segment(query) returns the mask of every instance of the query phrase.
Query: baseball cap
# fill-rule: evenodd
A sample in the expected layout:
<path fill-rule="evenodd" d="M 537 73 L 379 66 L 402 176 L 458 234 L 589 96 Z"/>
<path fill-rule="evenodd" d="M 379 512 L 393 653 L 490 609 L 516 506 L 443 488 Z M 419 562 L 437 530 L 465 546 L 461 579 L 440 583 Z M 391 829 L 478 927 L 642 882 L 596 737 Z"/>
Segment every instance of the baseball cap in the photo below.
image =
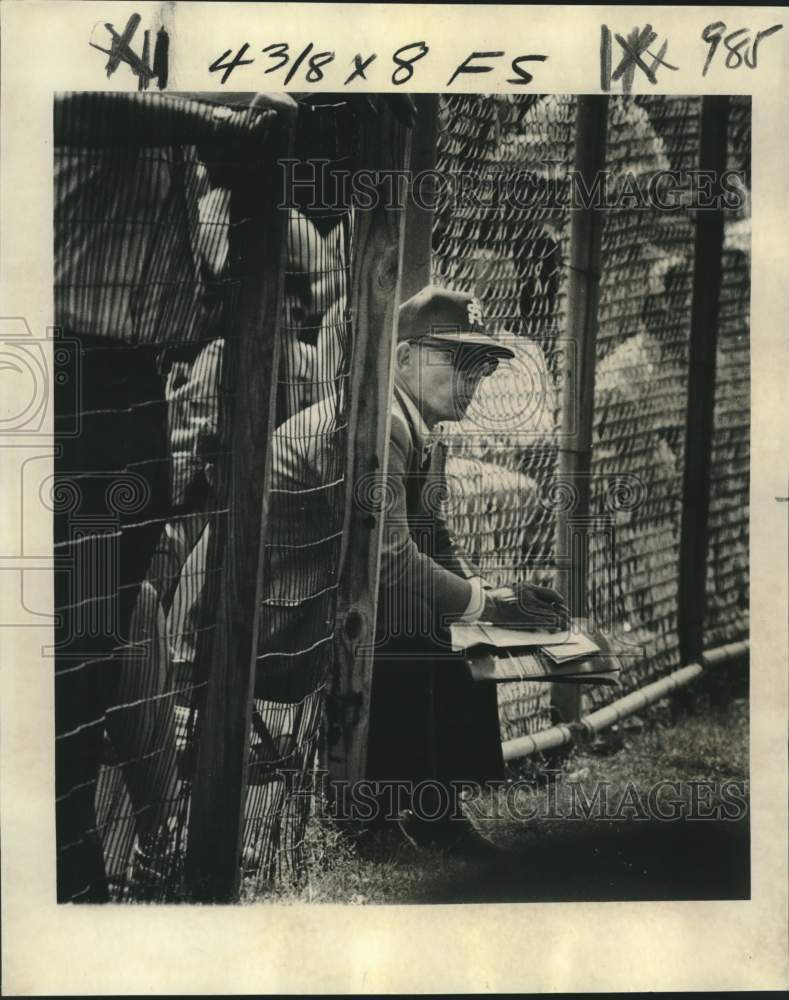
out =
<path fill-rule="evenodd" d="M 515 357 L 514 351 L 500 343 L 486 329 L 481 306 L 478 299 L 468 293 L 449 290 L 430 284 L 422 289 L 400 306 L 398 317 L 398 341 L 430 340 L 453 345 L 481 348 L 485 354 L 508 359 Z"/>

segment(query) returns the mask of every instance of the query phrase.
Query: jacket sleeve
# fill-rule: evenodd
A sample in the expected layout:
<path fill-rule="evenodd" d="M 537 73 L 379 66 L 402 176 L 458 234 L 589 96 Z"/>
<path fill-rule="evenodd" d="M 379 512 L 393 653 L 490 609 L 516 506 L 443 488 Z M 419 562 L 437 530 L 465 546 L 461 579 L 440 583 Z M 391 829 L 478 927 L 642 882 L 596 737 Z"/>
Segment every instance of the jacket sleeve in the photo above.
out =
<path fill-rule="evenodd" d="M 466 579 L 482 575 L 481 570 L 474 564 L 470 558 L 457 544 L 444 518 L 440 513 L 436 513 L 434 535 L 436 546 L 436 558 L 439 563 L 456 574 Z M 446 478 L 446 445 L 439 441 L 434 448 L 435 457 L 432 470 L 433 474 L 439 477 L 444 490 L 448 489 Z"/>
<path fill-rule="evenodd" d="M 179 95 L 138 92 L 98 92 L 63 92 L 55 96 L 53 120 L 55 146 L 74 145 L 85 147 L 99 147 L 121 143 L 125 146 L 149 146 L 192 145 L 233 140 L 250 142 L 255 129 L 266 126 L 282 111 L 295 103 L 284 94 L 273 100 L 264 100 L 256 106 L 260 116 L 244 109 L 223 109 L 222 118 L 215 115 L 216 107 L 213 103 L 184 98 Z"/>
<path fill-rule="evenodd" d="M 406 479 L 412 447 L 407 427 L 395 411 L 392 416 L 386 487 L 384 491 L 384 515 L 379 592 L 379 615 L 383 610 L 383 617 L 390 619 L 409 609 L 419 623 L 429 622 L 432 627 L 446 625 L 464 614 L 472 597 L 472 586 L 464 579 L 419 549 L 410 534 L 407 514 Z M 434 526 L 436 551 L 450 539 L 445 524 L 439 520 Z"/>

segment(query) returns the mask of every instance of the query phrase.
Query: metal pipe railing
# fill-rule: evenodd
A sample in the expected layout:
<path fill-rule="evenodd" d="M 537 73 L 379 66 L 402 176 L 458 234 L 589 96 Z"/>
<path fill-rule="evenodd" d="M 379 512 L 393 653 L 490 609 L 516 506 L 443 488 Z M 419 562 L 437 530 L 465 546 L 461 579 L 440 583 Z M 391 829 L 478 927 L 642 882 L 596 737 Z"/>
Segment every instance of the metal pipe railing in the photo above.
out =
<path fill-rule="evenodd" d="M 503 755 L 506 762 L 570 744 L 578 738 L 588 737 L 654 703 L 664 697 L 686 686 L 710 669 L 725 665 L 748 654 L 750 645 L 747 640 L 722 646 L 702 654 L 700 663 L 693 663 L 679 669 L 664 677 L 628 694 L 608 705 L 596 710 L 572 725 L 558 724 L 536 733 L 503 742 Z"/>

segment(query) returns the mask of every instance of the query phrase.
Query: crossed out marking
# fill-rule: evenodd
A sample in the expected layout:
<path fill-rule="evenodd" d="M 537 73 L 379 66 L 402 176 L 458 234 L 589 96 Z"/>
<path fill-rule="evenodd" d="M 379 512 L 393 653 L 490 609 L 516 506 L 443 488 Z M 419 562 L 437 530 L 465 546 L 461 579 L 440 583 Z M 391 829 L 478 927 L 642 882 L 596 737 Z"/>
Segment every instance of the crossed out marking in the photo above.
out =
<path fill-rule="evenodd" d="M 611 32 L 607 25 L 601 25 L 601 88 L 609 92 L 612 83 L 622 79 L 622 93 L 631 93 L 636 67 L 643 72 L 651 84 L 655 85 L 657 81 L 656 71 L 659 66 L 675 71 L 679 68 L 667 62 L 665 58 L 668 46 L 668 40 L 664 41 L 656 55 L 648 49 L 658 37 L 650 24 L 646 24 L 642 30 L 634 28 L 626 39 L 619 33 L 615 33 L 614 37 L 621 47 L 623 54 L 616 69 L 611 73 Z M 644 53 L 652 59 L 648 65 L 642 57 Z"/>
<path fill-rule="evenodd" d="M 165 86 L 167 72 L 166 65 L 167 33 L 162 29 L 158 34 L 152 69 L 149 64 L 149 31 L 144 32 L 142 56 L 138 56 L 130 46 L 141 20 L 141 16 L 135 12 L 129 19 L 121 35 L 117 32 L 112 24 L 107 22 L 104 25 L 111 37 L 111 48 L 105 48 L 92 41 L 88 44 L 109 56 L 105 70 L 109 79 L 122 62 L 126 62 L 138 78 L 141 89 L 147 88 L 149 80 L 159 77 L 159 87 Z M 163 56 L 164 64 L 159 66 Z"/>

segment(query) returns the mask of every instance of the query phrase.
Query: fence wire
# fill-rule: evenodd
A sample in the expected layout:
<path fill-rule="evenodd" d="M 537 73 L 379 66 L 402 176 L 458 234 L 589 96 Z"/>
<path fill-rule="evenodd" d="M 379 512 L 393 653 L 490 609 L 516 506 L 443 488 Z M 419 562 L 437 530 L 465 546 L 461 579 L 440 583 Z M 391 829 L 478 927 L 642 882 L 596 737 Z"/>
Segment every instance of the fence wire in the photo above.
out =
<path fill-rule="evenodd" d="M 74 376 L 55 386 L 57 460 L 51 492 L 56 554 L 56 709 L 59 899 L 179 899 L 202 696 L 210 660 L 227 504 L 231 413 L 239 378 L 224 349 L 237 332 L 241 282 L 261 280 L 236 253 L 239 221 L 231 208 L 241 162 L 228 147 L 218 159 L 196 142 L 174 144 L 171 118 L 141 142 L 111 124 L 119 98 L 65 95 L 56 107 L 55 244 L 56 362 Z M 304 873 L 315 767 L 334 662 L 334 619 L 346 489 L 348 387 L 353 360 L 352 269 L 356 215 L 346 188 L 359 136 L 359 104 L 314 94 L 301 102 L 295 137 L 276 398 L 241 861 L 252 889 Z M 440 97 L 436 165 L 440 183 L 434 220 L 432 274 L 435 283 L 477 294 L 491 330 L 510 341 L 517 357 L 484 381 L 464 421 L 442 427 L 449 446 L 447 516 L 458 541 L 494 585 L 518 578 L 553 583 L 559 417 L 576 101 L 572 96 L 457 95 Z M 592 615 L 643 654 L 625 658 L 624 687 L 630 690 L 678 667 L 677 596 L 693 257 L 693 219 L 687 209 L 669 213 L 621 202 L 605 214 L 597 348 L 591 499 L 590 596 Z M 748 196 L 741 212 L 726 221 L 717 366 L 705 642 L 709 647 L 747 636 L 750 214 Z M 614 191 L 631 177 L 639 187 L 660 170 L 697 167 L 700 97 L 610 98 L 606 165 Z M 552 722 L 549 686 L 525 681 L 498 685 L 501 736 L 505 740 L 544 728 Z M 750 101 L 732 99 L 728 164 L 750 176 Z M 586 709 L 611 699 L 611 688 L 587 691 Z M 190 105 L 194 121 L 213 117 L 210 105 Z M 159 95 L 142 95 L 139 106 L 169 106 Z"/>
<path fill-rule="evenodd" d="M 589 583 L 595 618 L 612 626 L 618 638 L 644 652 L 624 658 L 623 688 L 635 688 L 680 666 L 677 625 L 680 535 L 695 224 L 689 208 L 663 213 L 655 205 L 621 201 L 604 215 L 595 391 L 591 513 L 616 526 L 614 551 L 602 531 L 591 538 Z M 633 176 L 641 189 L 661 170 L 689 171 L 697 168 L 701 102 L 699 98 L 647 97 L 610 99 L 606 163 L 615 190 Z M 603 688 L 586 692 L 591 705 L 611 698 L 610 690 Z M 628 476 L 628 496 L 617 493 L 617 476 Z"/>
<path fill-rule="evenodd" d="M 217 479 L 217 469 L 228 466 L 229 414 L 235 392 L 234 373 L 223 372 L 223 342 L 236 335 L 238 294 L 249 261 L 229 261 L 236 234 L 228 211 L 234 185 L 256 162 L 221 137 L 212 105 L 152 95 L 58 95 L 55 107 L 55 304 L 59 338 L 54 349 L 67 355 L 70 378 L 56 388 L 55 555 L 64 570 L 57 578 L 56 721 L 59 899 L 64 900 L 159 900 L 180 898 L 195 740 L 196 707 L 204 674 L 197 669 L 198 646 L 210 650 L 215 603 L 205 598 L 215 587 L 220 565 L 208 556 L 209 537 L 226 517 L 226 485 Z M 269 110 L 255 122 L 274 121 Z"/>
<path fill-rule="evenodd" d="M 482 382 L 465 420 L 443 427 L 450 448 L 446 470 L 453 501 L 447 506 L 450 524 L 457 538 L 492 583 L 500 586 L 516 577 L 549 583 L 555 527 L 549 498 L 556 471 L 559 374 L 562 331 L 565 325 L 565 290 L 569 211 L 562 193 L 572 164 L 575 99 L 567 96 L 471 95 L 441 97 L 436 167 L 443 179 L 433 232 L 433 281 L 447 287 L 473 292 L 480 299 L 487 323 L 497 335 L 509 336 L 518 356 Z M 519 682 L 498 686 L 502 737 L 508 738 L 545 727 L 550 721 L 550 699 L 546 685 Z"/>
<path fill-rule="evenodd" d="M 476 292 L 495 331 L 514 333 L 532 355 L 520 371 L 517 361 L 484 382 L 474 409 L 464 422 L 445 427 L 452 446 L 448 466 L 453 502 L 447 509 L 456 535 L 494 583 L 526 572 L 535 580 L 554 554 L 557 425 L 570 215 L 568 206 L 575 108 L 573 97 L 463 96 L 441 98 L 437 169 L 451 178 L 470 177 L 465 184 L 444 182 L 435 218 L 433 272 L 435 282 Z M 661 170 L 692 171 L 698 167 L 700 97 L 610 97 L 604 185 L 610 205 L 604 217 L 597 343 L 590 521 L 589 598 L 595 621 L 614 631 L 622 657 L 624 689 L 630 690 L 678 667 L 677 597 L 695 221 L 688 207 L 666 213 L 638 196 Z M 718 354 L 706 635 L 708 646 L 747 635 L 748 341 L 749 199 L 741 213 L 727 216 Z M 506 739 L 544 727 L 550 719 L 549 696 L 539 685 L 499 685 L 501 734 Z M 750 110 L 747 100 L 734 100 L 729 132 L 730 167 L 749 172 Z M 618 696 L 612 688 L 585 690 L 587 710 Z M 507 186 L 492 179 L 498 174 L 518 178 Z M 519 423 L 527 399 L 538 401 Z M 474 203 L 467 192 L 480 192 Z"/>
<path fill-rule="evenodd" d="M 278 426 L 273 437 L 267 531 L 263 557 L 263 588 L 242 864 L 249 886 L 263 885 L 277 878 L 299 879 L 304 873 L 306 825 L 314 799 L 314 775 L 326 694 L 334 660 L 334 625 L 338 568 L 345 508 L 345 467 L 347 451 L 347 406 L 352 334 L 349 309 L 353 214 L 339 178 L 350 170 L 357 125 L 356 112 L 347 101 L 315 96 L 302 102 L 295 135 L 294 200 L 290 207 L 281 370 L 278 391 Z"/>

